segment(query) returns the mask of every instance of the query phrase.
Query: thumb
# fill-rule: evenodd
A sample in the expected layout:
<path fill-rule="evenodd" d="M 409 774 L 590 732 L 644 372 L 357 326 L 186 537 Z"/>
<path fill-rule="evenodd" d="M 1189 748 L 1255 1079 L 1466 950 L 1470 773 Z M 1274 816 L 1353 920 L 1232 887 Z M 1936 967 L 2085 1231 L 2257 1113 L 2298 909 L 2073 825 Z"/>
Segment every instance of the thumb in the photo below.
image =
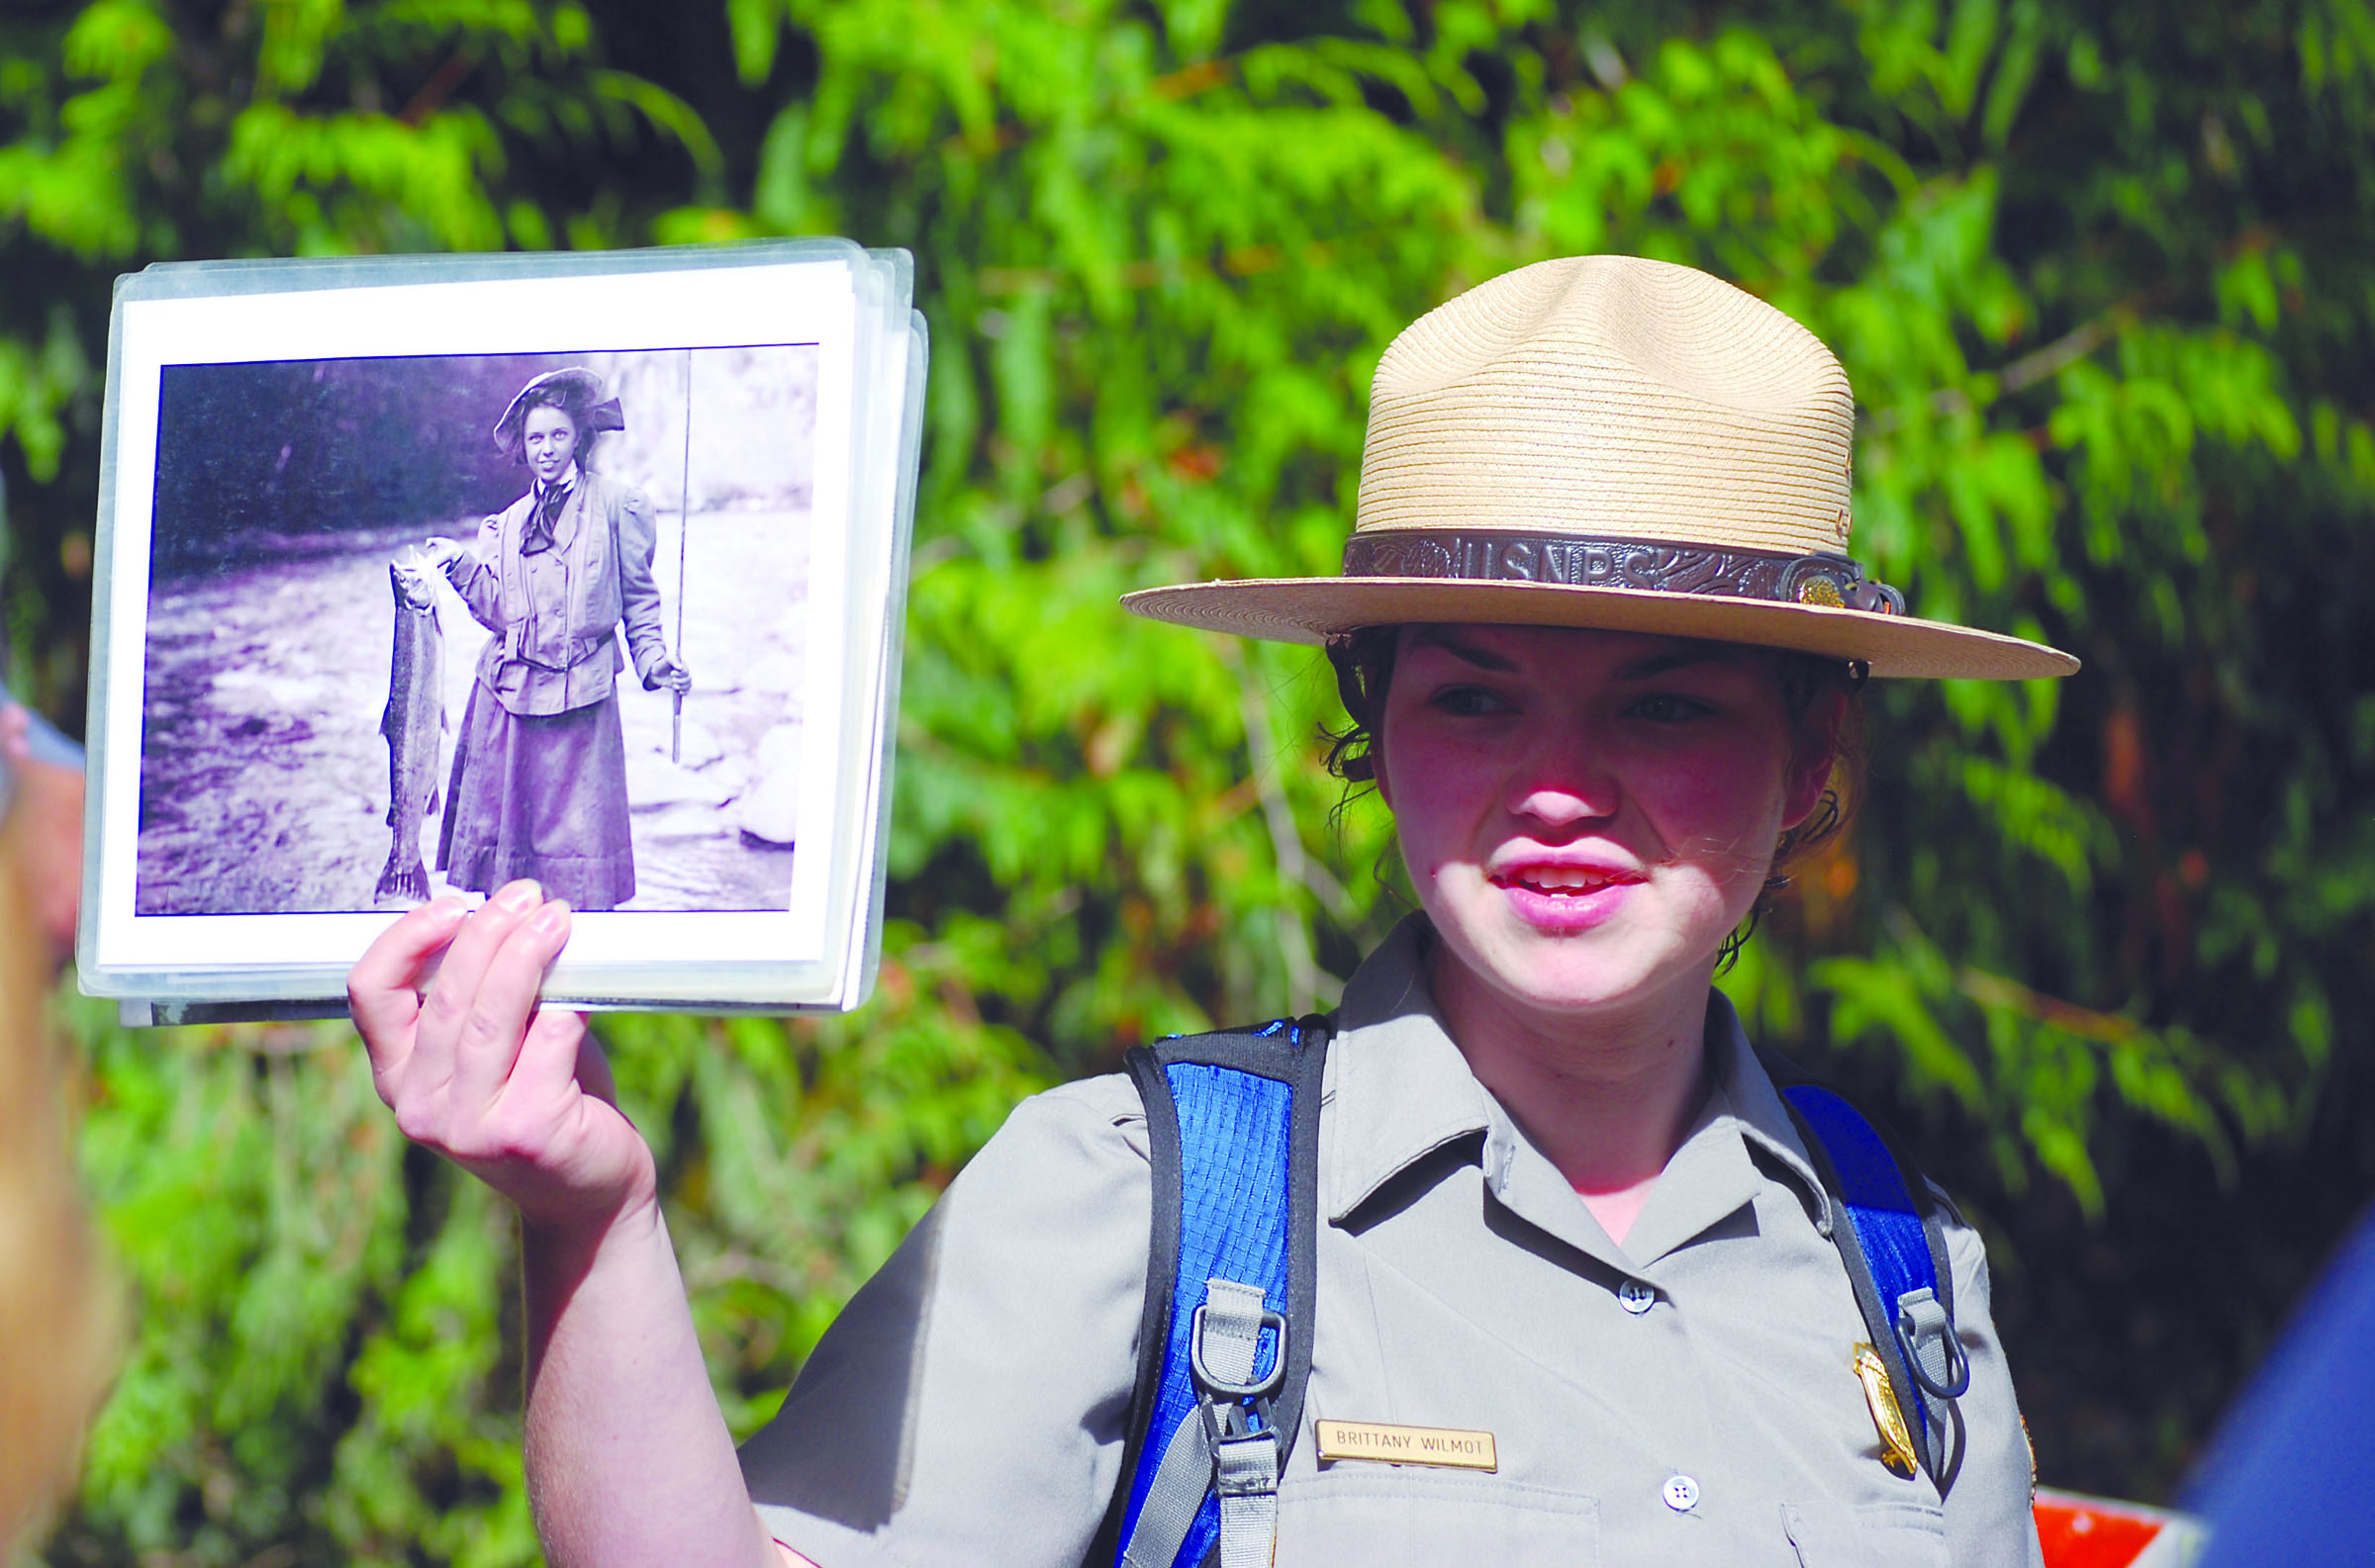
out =
<path fill-rule="evenodd" d="M 580 1088 L 586 1093 L 616 1108 L 618 1104 L 617 1084 L 606 1055 L 592 1031 L 587 1029 L 578 1042 L 575 1066 L 575 1075 Z"/>

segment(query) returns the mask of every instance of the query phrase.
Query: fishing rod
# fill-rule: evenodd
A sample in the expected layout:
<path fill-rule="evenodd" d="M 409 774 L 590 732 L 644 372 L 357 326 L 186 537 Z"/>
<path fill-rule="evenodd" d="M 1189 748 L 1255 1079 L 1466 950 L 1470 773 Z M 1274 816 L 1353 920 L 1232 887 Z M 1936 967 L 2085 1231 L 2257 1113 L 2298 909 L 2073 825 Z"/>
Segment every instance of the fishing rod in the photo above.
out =
<path fill-rule="evenodd" d="M 693 379 L 693 354 L 689 347 L 685 355 L 686 377 L 684 404 L 684 454 L 680 506 L 679 569 L 675 654 L 680 675 L 684 669 L 684 637 L 687 541 L 689 534 L 690 498 L 690 451 L 692 436 Z M 671 764 L 681 763 L 681 740 L 685 691 L 681 685 L 673 689 Z"/>

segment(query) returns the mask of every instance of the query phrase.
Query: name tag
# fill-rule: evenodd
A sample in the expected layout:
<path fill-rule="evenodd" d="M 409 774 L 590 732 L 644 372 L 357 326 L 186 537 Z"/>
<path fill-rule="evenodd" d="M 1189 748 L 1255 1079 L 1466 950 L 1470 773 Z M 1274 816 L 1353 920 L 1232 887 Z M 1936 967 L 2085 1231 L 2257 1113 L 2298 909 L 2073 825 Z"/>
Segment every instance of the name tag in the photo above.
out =
<path fill-rule="evenodd" d="M 1322 1418 L 1315 1420 L 1316 1455 L 1321 1463 L 1352 1458 L 1397 1464 L 1498 1470 L 1494 1436 L 1488 1431 L 1423 1428 Z"/>

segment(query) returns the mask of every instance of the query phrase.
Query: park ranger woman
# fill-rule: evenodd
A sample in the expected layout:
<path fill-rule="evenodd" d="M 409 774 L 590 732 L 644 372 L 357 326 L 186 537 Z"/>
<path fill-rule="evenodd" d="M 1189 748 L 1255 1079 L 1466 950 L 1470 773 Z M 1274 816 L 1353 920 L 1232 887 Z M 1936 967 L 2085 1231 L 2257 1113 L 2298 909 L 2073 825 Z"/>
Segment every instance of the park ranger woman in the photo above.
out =
<path fill-rule="evenodd" d="M 533 1007 L 539 975 L 567 937 L 569 909 L 521 883 L 475 914 L 435 903 L 398 921 L 353 970 L 353 1009 L 400 1126 L 510 1194 L 523 1214 L 528 1344 L 527 1464 L 547 1552 L 558 1563 L 1051 1564 L 1202 1561 L 1217 1490 L 1223 1563 L 1339 1564 L 2021 1564 L 2037 1561 L 2029 1465 L 1976 1235 L 1925 1191 L 1937 1275 L 1876 1329 L 1867 1301 L 1882 1265 L 1838 1239 L 1894 1211 L 1821 1149 L 1710 979 L 1784 855 L 1823 835 L 1859 686 L 1868 677 L 2035 678 L 2068 674 L 2075 661 L 2038 644 L 1914 618 L 1849 555 L 1852 392 L 1830 352 L 1782 314 L 1701 272 L 1600 256 L 1528 266 L 1456 298 L 1401 334 L 1377 369 L 1355 529 L 1340 578 L 1196 584 L 1131 596 L 1137 613 L 1239 634 L 1327 644 L 1354 725 L 1335 760 L 1388 802 L 1421 907 L 1351 977 L 1326 1048 L 1313 1173 L 1294 1198 L 1312 1217 L 1308 1357 L 1279 1475 L 1247 1483 L 1230 1455 L 1262 1445 L 1216 1396 L 1181 1443 L 1190 1487 L 1172 1521 L 1143 1454 L 1140 1350 L 1171 1322 L 1148 1299 L 1152 1225 L 1183 1206 L 1152 1174 L 1183 1140 L 1129 1077 L 1079 1082 L 1023 1104 L 823 1339 L 775 1420 L 736 1456 L 710 1393 L 642 1142 L 613 1106 L 600 1057 L 578 1017 Z M 1871 1343 L 1899 1333 L 1938 1358 L 1920 1393 L 1875 1375 Z M 1255 1288 L 1245 1358 L 1196 1379 L 1222 1386 L 1286 1348 Z M 1225 1141 L 1189 1230 L 1262 1152 Z M 1206 1311 L 1240 1311 L 1215 1272 Z"/>

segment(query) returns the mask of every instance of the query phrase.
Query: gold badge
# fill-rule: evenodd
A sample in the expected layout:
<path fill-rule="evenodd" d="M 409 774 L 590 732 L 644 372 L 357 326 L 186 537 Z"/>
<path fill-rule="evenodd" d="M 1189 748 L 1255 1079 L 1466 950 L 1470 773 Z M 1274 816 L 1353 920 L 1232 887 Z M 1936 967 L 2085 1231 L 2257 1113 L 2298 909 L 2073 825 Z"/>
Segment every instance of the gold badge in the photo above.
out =
<path fill-rule="evenodd" d="M 1854 1367 L 1881 1441 L 1881 1461 L 1891 1472 L 1908 1479 L 1916 1475 L 1917 1463 L 1911 1434 L 1893 1391 L 1884 1362 L 1873 1345 L 1859 1342 L 1854 1350 Z"/>
<path fill-rule="evenodd" d="M 1316 1455 L 1320 1463 L 1354 1459 L 1408 1465 L 1450 1467 L 1497 1471 L 1494 1435 L 1488 1431 L 1425 1428 L 1315 1418 Z"/>

